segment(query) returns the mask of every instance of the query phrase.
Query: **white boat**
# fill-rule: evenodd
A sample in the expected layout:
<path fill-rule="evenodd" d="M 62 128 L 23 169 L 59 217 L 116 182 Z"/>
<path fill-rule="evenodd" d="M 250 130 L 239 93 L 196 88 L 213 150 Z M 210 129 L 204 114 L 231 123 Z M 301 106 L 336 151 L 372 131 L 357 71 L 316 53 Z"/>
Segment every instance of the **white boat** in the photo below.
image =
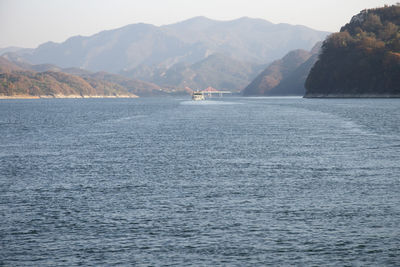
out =
<path fill-rule="evenodd" d="M 205 100 L 204 94 L 202 92 L 198 91 L 194 92 L 192 94 L 192 100 L 195 101 Z"/>

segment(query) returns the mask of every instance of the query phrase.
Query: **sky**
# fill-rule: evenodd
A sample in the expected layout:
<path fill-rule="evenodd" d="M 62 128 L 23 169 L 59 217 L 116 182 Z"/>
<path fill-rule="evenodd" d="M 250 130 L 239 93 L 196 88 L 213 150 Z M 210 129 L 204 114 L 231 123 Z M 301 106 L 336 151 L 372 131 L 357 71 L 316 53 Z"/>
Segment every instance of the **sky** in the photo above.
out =
<path fill-rule="evenodd" d="M 12 46 L 34 48 L 47 41 L 62 42 L 74 35 L 89 36 L 101 31 L 118 28 L 130 24 L 142 22 L 160 26 L 185 20 L 197 16 L 205 16 L 212 19 L 221 20 L 230 20 L 242 17 L 260 18 L 275 23 L 284 23 L 304 25 L 317 30 L 336 32 L 356 14 L 366 8 L 380 7 L 386 4 L 391 5 L 400 1 L 380 0 L 0 0 L 0 48 Z"/>

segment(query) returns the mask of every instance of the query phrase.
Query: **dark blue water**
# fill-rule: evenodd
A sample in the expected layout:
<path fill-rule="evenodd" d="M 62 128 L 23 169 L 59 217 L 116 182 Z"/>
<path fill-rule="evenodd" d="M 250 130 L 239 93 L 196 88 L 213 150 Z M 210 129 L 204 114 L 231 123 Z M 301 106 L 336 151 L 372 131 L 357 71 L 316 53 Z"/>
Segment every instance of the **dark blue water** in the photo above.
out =
<path fill-rule="evenodd" d="M 0 266 L 125 266 L 129 265 L 148 266 L 263 266 L 267 265 L 400 266 L 400 100 L 371 99 L 367 100 L 311 100 L 296 98 L 278 99 L 227 98 L 219 101 L 192 102 L 187 99 L 84 99 L 0 100 Z"/>

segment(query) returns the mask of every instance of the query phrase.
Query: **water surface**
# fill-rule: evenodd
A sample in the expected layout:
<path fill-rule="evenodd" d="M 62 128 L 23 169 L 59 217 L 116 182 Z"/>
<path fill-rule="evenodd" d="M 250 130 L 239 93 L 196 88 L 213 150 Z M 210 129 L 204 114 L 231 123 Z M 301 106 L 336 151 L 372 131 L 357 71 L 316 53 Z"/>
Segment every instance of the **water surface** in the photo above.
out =
<path fill-rule="evenodd" d="M 397 266 L 400 262 L 400 102 L 396 99 L 337 99 L 265 98 L 229 98 L 195 102 L 185 99 L 76 99 L 0 100 L 0 265 L 9 266 L 124 266 L 128 265 L 149 266 L 209 266 L 322 265 Z"/>

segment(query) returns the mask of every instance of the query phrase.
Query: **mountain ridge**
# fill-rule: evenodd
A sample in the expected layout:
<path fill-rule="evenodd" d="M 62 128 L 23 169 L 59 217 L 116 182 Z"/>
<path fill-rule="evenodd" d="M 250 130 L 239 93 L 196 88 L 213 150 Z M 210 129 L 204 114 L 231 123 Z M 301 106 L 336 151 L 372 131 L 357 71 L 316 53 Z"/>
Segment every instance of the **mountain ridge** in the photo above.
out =
<path fill-rule="evenodd" d="M 136 77 L 144 81 L 151 81 L 159 85 L 163 88 L 187 88 L 202 89 L 210 86 L 222 90 L 226 90 L 238 92 L 252 80 L 262 69 L 266 65 L 239 61 L 219 53 L 215 53 L 202 60 L 192 64 L 178 63 L 169 68 L 153 68 L 146 66 L 134 70 L 138 73 L 127 73 L 123 76 L 130 77 Z"/>
<path fill-rule="evenodd" d="M 73 36 L 60 43 L 48 42 L 40 45 L 35 49 L 26 53 L 16 53 L 21 57 L 33 64 L 40 64 L 49 63 L 57 65 L 63 68 L 70 67 L 84 68 L 93 71 L 104 71 L 116 73 L 133 69 L 143 64 L 148 66 L 157 65 L 169 67 L 177 63 L 187 63 L 192 64 L 201 60 L 214 53 L 221 53 L 240 61 L 247 61 L 264 64 L 282 56 L 291 50 L 298 48 L 309 49 L 315 42 L 324 38 L 328 33 L 301 26 L 285 24 L 274 24 L 266 20 L 243 17 L 238 19 L 226 21 L 212 20 L 205 17 L 196 17 L 181 22 L 160 26 L 142 23 L 131 24 L 118 28 L 99 32 L 89 36 Z"/>
<path fill-rule="evenodd" d="M 282 58 L 273 62 L 264 69 L 247 87 L 242 90 L 242 94 L 245 96 L 303 96 L 305 91 L 304 83 L 310 69 L 318 57 L 318 53 L 321 43 L 319 42 L 309 51 L 299 49 L 291 51 Z"/>
<path fill-rule="evenodd" d="M 130 97 L 158 95 L 165 95 L 171 92 L 164 91 L 156 85 L 141 81 L 130 79 L 119 75 L 107 73 L 93 73 L 88 71 L 75 68 L 71 68 L 63 69 L 57 66 L 49 64 L 34 65 L 24 62 L 15 62 L 9 61 L 6 57 L 0 56 L 0 98 L 31 97 L 122 97 Z"/>

